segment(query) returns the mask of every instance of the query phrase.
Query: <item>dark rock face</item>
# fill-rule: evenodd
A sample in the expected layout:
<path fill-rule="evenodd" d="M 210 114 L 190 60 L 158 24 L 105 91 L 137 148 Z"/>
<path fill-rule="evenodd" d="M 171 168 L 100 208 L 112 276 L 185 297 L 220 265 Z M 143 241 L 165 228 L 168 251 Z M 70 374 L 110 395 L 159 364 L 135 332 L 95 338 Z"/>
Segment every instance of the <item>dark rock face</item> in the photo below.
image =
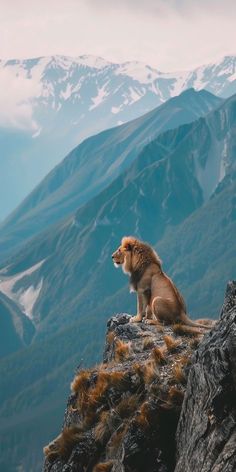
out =
<path fill-rule="evenodd" d="M 129 314 L 120 314 L 109 319 L 104 354 L 104 362 L 93 369 L 79 370 L 72 384 L 72 394 L 68 401 L 62 433 L 45 448 L 46 459 L 43 472 L 235 472 L 236 466 L 236 281 L 228 284 L 225 300 L 220 319 L 208 334 L 193 337 L 170 327 L 164 327 L 159 332 L 156 326 L 129 323 Z"/>
<path fill-rule="evenodd" d="M 226 295 L 220 319 L 214 328 L 203 340 L 195 354 L 189 374 L 187 386 L 177 431 L 177 464 L 174 472 L 232 472 L 236 470 L 236 282 L 230 282 L 227 287 Z"/>

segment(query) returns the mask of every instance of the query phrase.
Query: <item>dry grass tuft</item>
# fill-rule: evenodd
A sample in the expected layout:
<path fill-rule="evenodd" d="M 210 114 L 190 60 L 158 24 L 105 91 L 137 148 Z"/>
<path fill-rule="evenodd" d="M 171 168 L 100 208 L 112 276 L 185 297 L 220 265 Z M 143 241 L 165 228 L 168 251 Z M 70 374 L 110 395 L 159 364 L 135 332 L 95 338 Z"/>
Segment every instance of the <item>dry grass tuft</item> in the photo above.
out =
<path fill-rule="evenodd" d="M 136 362 L 137 363 L 134 363 L 132 367 L 133 367 L 134 372 L 140 377 L 143 378 L 144 373 L 144 369 L 143 365 Z"/>
<path fill-rule="evenodd" d="M 118 362 L 122 362 L 128 358 L 130 358 L 129 357 L 131 353 L 131 347 L 130 343 L 127 343 L 120 340 L 118 340 L 116 341 L 115 352 L 115 361 Z"/>
<path fill-rule="evenodd" d="M 116 386 L 117 388 L 119 387 L 125 382 L 126 378 L 126 374 L 125 372 L 117 371 L 112 371 L 114 372 L 110 372 L 109 377 L 109 382 L 111 386 Z"/>
<path fill-rule="evenodd" d="M 175 364 L 173 368 L 173 380 L 177 383 L 182 383 L 182 384 L 186 383 L 186 378 L 182 368 L 182 365 L 180 364 Z"/>
<path fill-rule="evenodd" d="M 86 405 L 91 406 L 92 405 L 97 406 L 100 401 L 102 400 L 103 396 L 107 389 L 109 385 L 110 381 L 110 373 L 102 371 L 101 370 L 98 374 L 96 384 L 91 388 L 89 390 L 87 396 L 86 403 L 87 404 L 83 406 L 86 407 Z M 82 404 L 81 407 L 82 409 Z"/>
<path fill-rule="evenodd" d="M 128 428 L 128 425 L 126 424 L 122 424 L 113 434 L 108 442 L 106 450 L 107 450 L 107 456 L 111 458 L 114 457 L 114 459 L 117 455 L 118 450 L 124 436 Z"/>
<path fill-rule="evenodd" d="M 143 342 L 143 350 L 153 349 L 152 348 L 154 347 L 154 343 L 153 339 L 149 336 L 150 337 L 146 337 Z"/>
<path fill-rule="evenodd" d="M 128 395 L 123 398 L 115 408 L 116 413 L 121 419 L 125 419 L 132 415 L 137 409 L 139 404 L 140 399 L 139 395 L 133 394 L 135 395 Z"/>
<path fill-rule="evenodd" d="M 91 372 L 88 370 L 82 370 L 74 379 L 72 383 L 71 384 L 71 389 L 73 392 L 78 394 L 78 393 L 82 394 L 88 389 L 89 385 L 89 381 L 91 376 Z"/>
<path fill-rule="evenodd" d="M 153 361 L 149 361 L 145 366 L 144 373 L 144 379 L 146 384 L 148 384 L 154 381 L 158 376 L 158 371 L 156 365 L 157 364 Z"/>
<path fill-rule="evenodd" d="M 179 345 L 180 345 L 182 341 L 179 339 L 177 340 L 173 338 L 173 337 L 169 335 L 164 335 L 166 336 L 163 336 L 164 341 L 166 345 L 167 351 L 172 352 L 174 352 Z"/>
<path fill-rule="evenodd" d="M 168 395 L 170 403 L 171 403 L 177 406 L 181 406 L 183 401 L 184 396 L 184 392 L 176 387 L 172 386 L 169 391 L 169 395 Z"/>
<path fill-rule="evenodd" d="M 102 443 L 103 442 L 108 438 L 111 432 L 111 426 L 110 413 L 109 411 L 105 411 L 101 413 L 99 421 L 95 428 L 94 437 L 95 435 L 95 440 Z"/>
<path fill-rule="evenodd" d="M 50 461 L 60 456 L 64 459 L 67 459 L 71 453 L 74 446 L 76 444 L 80 441 L 82 437 L 82 433 L 80 428 L 75 426 L 65 427 L 61 434 L 56 439 L 56 440 L 44 448 L 44 453 Z"/>
<path fill-rule="evenodd" d="M 191 355 L 189 354 L 183 354 L 183 356 L 182 354 L 180 358 L 179 356 L 179 361 L 182 366 L 186 366 L 190 364 L 191 362 Z M 191 340 L 190 343 L 192 342 Z M 195 342 L 195 339 L 194 340 Z"/>
<path fill-rule="evenodd" d="M 161 364 L 165 363 L 165 359 L 166 360 L 164 348 L 162 348 L 156 347 L 152 349 L 152 356 L 156 364 Z"/>
<path fill-rule="evenodd" d="M 83 418 L 83 423 L 86 428 L 93 424 L 97 417 L 97 412 L 99 407 L 102 403 L 107 402 L 107 392 L 110 387 L 116 388 L 119 391 L 123 391 L 125 387 L 125 382 L 126 376 L 125 372 L 116 371 L 114 372 L 109 372 L 106 370 L 99 370 L 95 381 L 92 386 L 86 390 L 81 392 L 81 390 L 77 400 L 77 405 L 80 410 L 81 414 Z"/>
<path fill-rule="evenodd" d="M 150 422 L 150 410 L 149 406 L 148 401 L 145 401 L 141 406 L 138 414 L 136 418 L 135 419 L 138 424 L 144 428 L 146 428 L 149 426 Z"/>
<path fill-rule="evenodd" d="M 201 338 L 200 337 L 196 337 L 189 342 L 189 346 L 193 349 L 196 349 L 198 347 L 201 340 Z"/>
<path fill-rule="evenodd" d="M 113 465 L 113 461 L 108 461 L 106 462 L 100 463 L 98 464 L 94 467 L 92 472 L 110 472 L 112 469 Z"/>
<path fill-rule="evenodd" d="M 112 344 L 115 338 L 115 334 L 114 331 L 109 331 L 109 332 L 106 337 L 106 340 L 108 344 Z"/>

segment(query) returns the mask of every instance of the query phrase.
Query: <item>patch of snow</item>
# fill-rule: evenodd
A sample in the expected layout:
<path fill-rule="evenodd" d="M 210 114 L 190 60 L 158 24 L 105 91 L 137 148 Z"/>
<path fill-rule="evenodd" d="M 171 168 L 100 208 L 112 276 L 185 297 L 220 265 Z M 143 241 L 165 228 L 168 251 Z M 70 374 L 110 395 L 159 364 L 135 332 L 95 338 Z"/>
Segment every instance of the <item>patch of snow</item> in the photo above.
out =
<path fill-rule="evenodd" d="M 131 87 L 129 87 L 130 96 L 132 101 L 129 103 L 133 103 L 137 101 L 141 98 L 142 94 L 138 93 L 138 91 Z"/>
<path fill-rule="evenodd" d="M 105 89 L 106 89 L 107 83 L 105 83 L 102 88 L 98 88 L 98 91 L 97 96 L 93 97 L 92 100 L 93 104 L 94 105 L 90 106 L 89 110 L 91 110 L 95 108 L 102 103 L 104 99 L 108 94 Z"/>
<path fill-rule="evenodd" d="M 114 114 L 116 114 L 120 112 L 122 108 L 122 106 L 117 107 L 113 106 L 111 109 L 111 112 Z"/>
<path fill-rule="evenodd" d="M 13 276 L 6 276 L 3 270 L 0 274 L 0 278 L 2 275 L 3 279 L 0 279 L 0 291 L 13 301 L 18 304 L 25 315 L 32 319 L 32 310 L 41 290 L 43 281 L 42 278 L 36 287 L 31 286 L 26 289 L 25 290 L 21 288 L 16 292 L 14 289 L 15 284 L 20 281 L 23 277 L 28 276 L 32 274 L 42 266 L 46 259 L 44 259 L 38 263 L 28 269 L 17 274 Z"/>
<path fill-rule="evenodd" d="M 170 93 L 171 97 L 179 95 L 187 86 L 187 83 L 191 75 L 191 73 L 187 72 L 181 72 L 179 73 L 173 74 L 172 78 L 176 79 L 175 80 L 174 84 L 171 89 Z"/>
<path fill-rule="evenodd" d="M 115 72 L 115 75 L 125 75 L 143 84 L 149 84 L 151 83 L 162 75 L 160 72 L 154 69 L 149 66 L 142 63 L 140 62 L 134 61 L 132 62 L 128 62 L 118 65 Z"/>
<path fill-rule="evenodd" d="M 60 97 L 64 99 L 65 100 L 66 100 L 71 96 L 72 92 L 73 85 L 69 83 L 68 82 L 65 90 L 60 92 Z"/>
<path fill-rule="evenodd" d="M 43 279 L 41 279 L 39 283 L 36 287 L 32 286 L 28 287 L 25 291 L 20 292 L 20 294 L 18 300 L 20 304 L 22 307 L 23 311 L 31 320 L 33 319 L 33 315 L 32 314 L 33 308 L 37 300 L 41 290 L 43 283 Z"/>
<path fill-rule="evenodd" d="M 112 65 L 112 63 L 105 60 L 103 58 L 91 55 L 81 55 L 83 56 L 79 56 L 73 60 L 78 63 L 77 64 L 93 68 L 100 69 L 107 67 Z"/>
<path fill-rule="evenodd" d="M 43 87 L 42 89 L 41 96 L 45 98 L 52 97 L 50 96 L 54 97 L 54 88 L 52 83 L 49 83 L 48 81 L 43 83 Z"/>
<path fill-rule="evenodd" d="M 235 79 L 236 81 L 236 71 L 235 73 L 231 75 L 231 76 L 227 78 L 228 81 L 233 82 Z"/>
<path fill-rule="evenodd" d="M 204 88 L 207 82 L 204 82 L 203 78 L 205 73 L 205 68 L 203 67 L 199 67 L 201 68 L 196 69 L 196 79 L 194 81 L 194 87 L 196 90 L 200 90 L 200 89 Z"/>

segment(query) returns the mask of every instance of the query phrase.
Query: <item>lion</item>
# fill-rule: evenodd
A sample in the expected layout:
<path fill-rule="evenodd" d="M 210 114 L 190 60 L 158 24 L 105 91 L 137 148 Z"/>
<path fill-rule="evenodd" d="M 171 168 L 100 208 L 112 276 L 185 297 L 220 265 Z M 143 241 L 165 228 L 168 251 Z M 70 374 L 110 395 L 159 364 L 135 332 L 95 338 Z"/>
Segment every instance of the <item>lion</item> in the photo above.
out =
<path fill-rule="evenodd" d="M 192 321 L 188 316 L 184 299 L 171 279 L 166 275 L 162 269 L 162 263 L 158 255 L 150 245 L 139 240 L 131 236 L 127 237 L 123 237 L 120 246 L 112 255 L 113 264 L 117 267 L 122 267 L 124 273 L 130 275 L 130 291 L 137 291 L 137 314 L 130 319 L 131 323 L 144 321 L 148 324 L 158 324 L 162 323 L 170 325 L 180 323 L 187 327 L 207 329 L 211 326 Z"/>

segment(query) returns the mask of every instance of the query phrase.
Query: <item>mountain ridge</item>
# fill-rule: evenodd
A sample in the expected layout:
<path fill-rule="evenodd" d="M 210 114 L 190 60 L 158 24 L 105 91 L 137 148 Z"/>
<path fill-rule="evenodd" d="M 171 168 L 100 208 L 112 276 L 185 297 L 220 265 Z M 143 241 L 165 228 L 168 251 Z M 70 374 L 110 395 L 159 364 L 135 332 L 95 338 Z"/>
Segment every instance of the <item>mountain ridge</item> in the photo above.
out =
<path fill-rule="evenodd" d="M 2 89 L 12 86 L 11 100 L 12 108 L 9 114 L 7 107 L 2 109 L 0 135 L 2 146 L 5 150 L 0 159 L 0 202 L 5 201 L 0 207 L 0 219 L 6 217 L 14 208 L 65 155 L 85 138 L 103 130 L 134 119 L 180 93 L 185 89 L 193 87 L 199 90 L 206 87 L 212 93 L 227 97 L 236 92 L 235 68 L 236 56 L 224 57 L 219 63 L 202 66 L 192 71 L 178 72 L 177 75 L 165 73 L 160 76 L 161 72 L 134 62 L 127 66 L 117 64 L 94 69 L 91 65 L 79 65 L 65 58 L 49 56 L 49 58 L 3 61 L 0 65 L 0 76 L 3 80 Z M 22 91 L 19 95 L 14 90 Z"/>

